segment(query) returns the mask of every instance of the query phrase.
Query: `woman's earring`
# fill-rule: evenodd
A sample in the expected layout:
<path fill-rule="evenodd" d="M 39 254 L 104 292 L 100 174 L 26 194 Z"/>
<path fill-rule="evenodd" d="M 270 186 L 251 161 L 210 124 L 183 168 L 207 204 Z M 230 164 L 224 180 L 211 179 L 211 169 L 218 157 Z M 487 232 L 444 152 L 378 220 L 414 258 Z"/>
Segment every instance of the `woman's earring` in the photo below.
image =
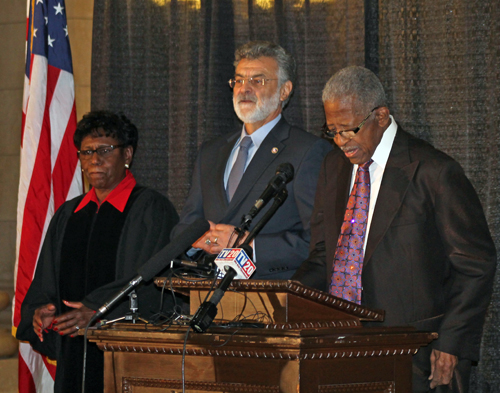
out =
<path fill-rule="evenodd" d="M 129 168 L 129 164 L 125 164 L 125 168 L 129 169 L 127 168 Z"/>

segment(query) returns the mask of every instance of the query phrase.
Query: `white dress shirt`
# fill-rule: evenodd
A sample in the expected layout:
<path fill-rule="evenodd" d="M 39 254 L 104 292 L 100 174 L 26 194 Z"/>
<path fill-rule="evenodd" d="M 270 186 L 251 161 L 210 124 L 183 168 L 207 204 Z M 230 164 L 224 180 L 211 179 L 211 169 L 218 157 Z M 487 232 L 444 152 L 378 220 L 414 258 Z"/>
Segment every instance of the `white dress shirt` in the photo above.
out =
<path fill-rule="evenodd" d="M 382 180 L 385 169 L 397 130 L 397 124 L 392 116 L 390 115 L 391 123 L 383 134 L 382 138 L 375 151 L 372 157 L 373 161 L 369 168 L 370 178 L 370 198 L 368 215 L 367 226 L 365 236 L 365 241 L 363 247 L 364 251 L 366 251 L 366 245 L 369 233 L 374 210 L 375 208 Z M 354 165 L 352 174 L 350 190 L 352 190 L 354 183 L 358 165 Z"/>

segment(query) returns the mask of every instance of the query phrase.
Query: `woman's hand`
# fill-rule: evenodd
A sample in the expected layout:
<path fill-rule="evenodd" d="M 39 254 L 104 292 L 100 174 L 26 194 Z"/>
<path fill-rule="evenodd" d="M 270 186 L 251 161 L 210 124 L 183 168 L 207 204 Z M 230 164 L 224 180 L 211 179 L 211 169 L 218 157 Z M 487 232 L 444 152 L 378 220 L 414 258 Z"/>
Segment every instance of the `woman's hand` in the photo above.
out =
<path fill-rule="evenodd" d="M 33 326 L 35 333 L 39 338 L 42 343 L 43 341 L 43 331 L 51 327 L 53 322 L 56 311 L 56 306 L 53 304 L 47 304 L 40 307 L 35 310 L 33 317 Z"/>
<path fill-rule="evenodd" d="M 63 300 L 64 304 L 68 307 L 70 307 L 74 309 L 56 317 L 53 323 L 52 329 L 61 335 L 68 335 L 75 336 L 80 328 L 85 328 L 94 314 L 95 311 L 87 307 L 80 302 L 72 302 Z"/>

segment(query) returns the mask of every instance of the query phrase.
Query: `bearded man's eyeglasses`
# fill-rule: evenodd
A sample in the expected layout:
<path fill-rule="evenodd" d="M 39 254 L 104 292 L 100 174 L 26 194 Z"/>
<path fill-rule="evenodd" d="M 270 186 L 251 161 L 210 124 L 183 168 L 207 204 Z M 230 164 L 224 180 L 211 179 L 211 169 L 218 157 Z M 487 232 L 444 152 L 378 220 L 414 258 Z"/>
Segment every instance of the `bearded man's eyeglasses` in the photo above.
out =
<path fill-rule="evenodd" d="M 244 78 L 230 79 L 229 82 L 229 86 L 232 88 L 237 87 L 241 87 L 248 81 L 249 85 L 253 86 L 251 87 L 259 88 L 263 86 L 269 81 L 277 80 L 279 79 L 261 78 L 256 77 L 256 78 L 251 77 L 249 78 Z"/>

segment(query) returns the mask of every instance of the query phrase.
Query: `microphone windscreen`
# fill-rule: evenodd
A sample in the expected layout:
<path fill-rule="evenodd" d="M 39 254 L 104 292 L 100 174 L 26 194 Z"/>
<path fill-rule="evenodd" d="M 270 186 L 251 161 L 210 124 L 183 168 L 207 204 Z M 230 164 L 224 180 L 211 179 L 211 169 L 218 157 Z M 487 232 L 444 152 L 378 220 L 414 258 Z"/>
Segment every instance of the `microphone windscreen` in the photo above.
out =
<path fill-rule="evenodd" d="M 292 164 L 288 163 L 283 163 L 278 166 L 276 173 L 280 173 L 284 175 L 285 181 L 287 183 L 291 181 L 293 179 L 294 175 L 294 168 Z"/>
<path fill-rule="evenodd" d="M 157 274 L 170 264 L 170 262 L 184 252 L 188 248 L 206 232 L 211 228 L 207 220 L 200 218 L 195 221 L 191 224 L 181 233 L 173 239 L 172 239 L 170 243 L 157 253 L 138 269 L 138 274 L 146 281 L 150 280 Z"/>

